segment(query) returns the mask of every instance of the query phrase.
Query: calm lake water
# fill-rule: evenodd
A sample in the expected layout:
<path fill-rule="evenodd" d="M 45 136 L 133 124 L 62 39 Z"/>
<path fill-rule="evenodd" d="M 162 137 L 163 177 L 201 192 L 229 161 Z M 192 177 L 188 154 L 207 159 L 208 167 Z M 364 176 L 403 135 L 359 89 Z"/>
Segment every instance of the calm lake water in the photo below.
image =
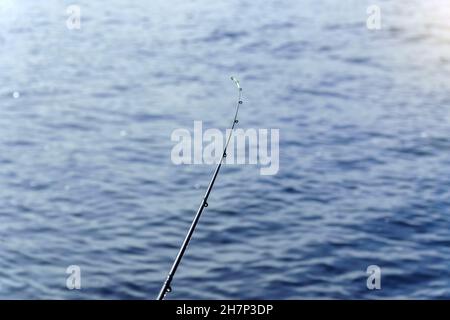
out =
<path fill-rule="evenodd" d="M 171 133 L 178 128 L 192 129 L 194 120 L 202 120 L 205 128 L 226 128 L 232 120 L 236 91 L 228 76 L 238 75 L 244 88 L 244 102 L 239 119 L 240 128 L 280 128 L 280 171 L 274 176 L 260 176 L 258 165 L 225 166 L 220 174 L 206 210 L 173 283 L 172 299 L 191 299 L 400 298 L 450 298 L 450 79 L 450 7 L 447 1 L 376 1 L 381 8 L 382 30 L 372 32 L 366 28 L 367 7 L 375 1 L 291 0 L 246 1 L 115 0 L 104 3 L 89 1 L 16 1 L 0 1 L 0 299 L 153 299 L 158 293 L 208 184 L 214 165 L 176 166 L 171 161 Z M 81 7 L 81 30 L 67 30 L 65 8 L 72 3 Z M 367 290 L 367 266 L 378 265 L 382 271 L 382 290 Z M 67 266 L 81 266 L 82 290 L 66 289 Z"/>

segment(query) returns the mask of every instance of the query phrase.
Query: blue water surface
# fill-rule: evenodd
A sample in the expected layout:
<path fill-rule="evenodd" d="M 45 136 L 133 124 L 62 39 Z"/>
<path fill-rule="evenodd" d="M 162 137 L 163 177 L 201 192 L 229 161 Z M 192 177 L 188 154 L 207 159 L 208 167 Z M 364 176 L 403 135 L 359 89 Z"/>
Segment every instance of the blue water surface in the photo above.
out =
<path fill-rule="evenodd" d="M 367 30 L 367 8 L 373 1 L 348 0 L 186 1 L 179 0 L 45 1 L 0 1 L 0 299 L 152 299 L 157 295 L 208 184 L 214 165 L 176 166 L 171 162 L 171 133 L 178 128 L 192 129 L 194 120 L 202 120 L 206 128 L 226 128 L 233 116 L 236 91 L 228 76 L 238 75 L 243 86 L 244 103 L 239 116 L 241 128 L 280 128 L 280 170 L 276 176 L 262 176 L 257 165 L 224 166 L 204 214 L 174 280 L 170 299 L 306 299 L 450 298 L 450 81 L 450 9 L 446 0 L 380 1 L 382 30 Z M 366 268 L 376 264 L 382 269 L 382 290 L 368 290 Z M 81 29 L 67 30 L 66 6 L 75 4 L 81 7 Z M 67 266 L 81 266 L 82 290 L 66 289 Z"/>

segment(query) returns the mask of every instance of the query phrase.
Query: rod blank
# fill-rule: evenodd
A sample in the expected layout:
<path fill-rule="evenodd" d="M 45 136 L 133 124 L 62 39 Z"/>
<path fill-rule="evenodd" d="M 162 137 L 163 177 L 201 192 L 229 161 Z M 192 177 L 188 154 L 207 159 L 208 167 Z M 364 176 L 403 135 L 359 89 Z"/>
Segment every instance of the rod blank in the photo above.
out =
<path fill-rule="evenodd" d="M 186 236 L 182 244 L 173 264 L 167 277 L 157 297 L 157 300 L 162 300 L 165 298 L 166 294 L 172 291 L 171 283 L 179 265 L 183 257 L 185 252 L 194 232 L 203 211 L 208 205 L 208 199 L 217 177 L 224 160 L 226 156 L 226 152 L 235 126 L 238 122 L 237 118 L 240 105 L 242 104 L 241 95 L 242 89 L 239 82 L 236 78 L 232 76 L 231 79 L 236 85 L 239 92 L 237 105 L 235 114 L 229 135 L 225 146 L 223 152 L 222 156 L 214 172 L 205 194 L 199 208 L 196 213 Z"/>

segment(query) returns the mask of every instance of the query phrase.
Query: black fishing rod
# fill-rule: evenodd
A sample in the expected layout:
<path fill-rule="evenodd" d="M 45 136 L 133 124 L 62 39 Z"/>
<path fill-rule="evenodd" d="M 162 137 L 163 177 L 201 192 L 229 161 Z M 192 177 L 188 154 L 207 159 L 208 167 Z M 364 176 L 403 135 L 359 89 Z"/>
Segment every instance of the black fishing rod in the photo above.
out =
<path fill-rule="evenodd" d="M 235 114 L 229 135 L 222 154 L 220 161 L 217 166 L 215 170 L 206 192 L 194 218 L 186 236 L 182 244 L 173 264 L 165 282 L 164 283 L 158 295 L 157 300 L 162 300 L 165 298 L 166 294 L 172 291 L 171 287 L 171 283 L 185 252 L 193 234 L 197 225 L 204 208 L 208 207 L 208 199 L 216 179 L 224 160 L 226 157 L 226 152 L 235 126 L 238 122 L 237 118 L 238 114 L 239 108 L 242 103 L 241 97 L 242 89 L 239 82 L 236 78 L 232 77 L 230 78 L 236 85 L 238 89 L 238 100 Z"/>

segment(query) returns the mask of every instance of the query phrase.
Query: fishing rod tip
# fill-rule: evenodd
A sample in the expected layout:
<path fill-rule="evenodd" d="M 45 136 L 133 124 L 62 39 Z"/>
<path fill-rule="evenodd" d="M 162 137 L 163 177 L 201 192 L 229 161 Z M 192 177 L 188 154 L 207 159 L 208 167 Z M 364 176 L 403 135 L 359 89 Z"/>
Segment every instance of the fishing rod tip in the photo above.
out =
<path fill-rule="evenodd" d="M 231 79 L 234 83 L 235 81 L 235 83 L 238 88 L 238 89 L 242 91 L 242 88 L 241 88 L 239 80 L 233 76 L 231 76 Z"/>

